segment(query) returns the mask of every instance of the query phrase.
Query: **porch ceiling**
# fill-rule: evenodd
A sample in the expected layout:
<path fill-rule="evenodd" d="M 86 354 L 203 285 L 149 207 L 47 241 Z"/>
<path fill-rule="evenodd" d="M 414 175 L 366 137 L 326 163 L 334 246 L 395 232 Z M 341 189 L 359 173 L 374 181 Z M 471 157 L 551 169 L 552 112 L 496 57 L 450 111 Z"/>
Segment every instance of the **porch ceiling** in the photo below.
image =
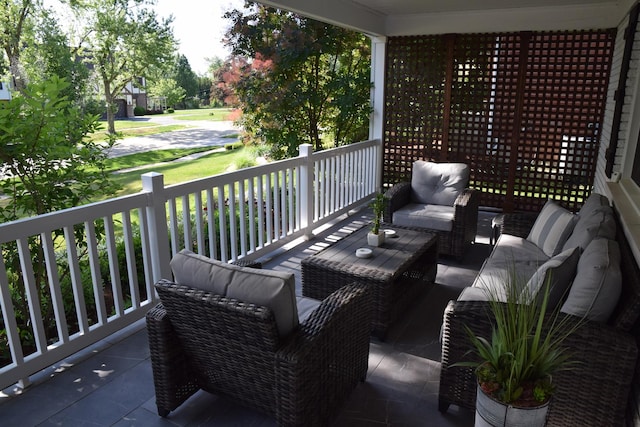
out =
<path fill-rule="evenodd" d="M 373 35 L 382 36 L 481 32 L 500 32 L 509 31 L 587 29 L 616 27 L 635 0 L 446 0 L 301 0 L 259 0 L 261 3 L 283 9 L 290 10 L 323 21 L 350 28 Z"/>

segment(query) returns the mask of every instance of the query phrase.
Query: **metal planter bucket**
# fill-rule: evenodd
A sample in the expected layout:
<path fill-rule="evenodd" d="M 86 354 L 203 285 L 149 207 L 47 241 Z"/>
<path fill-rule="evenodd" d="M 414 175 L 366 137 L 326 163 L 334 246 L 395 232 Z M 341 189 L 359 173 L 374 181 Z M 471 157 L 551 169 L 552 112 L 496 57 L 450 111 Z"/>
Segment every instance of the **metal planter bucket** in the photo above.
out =
<path fill-rule="evenodd" d="M 545 426 L 549 402 L 537 407 L 527 408 L 520 408 L 505 404 L 498 401 L 485 394 L 478 385 L 477 391 L 475 427 L 540 427 Z"/>

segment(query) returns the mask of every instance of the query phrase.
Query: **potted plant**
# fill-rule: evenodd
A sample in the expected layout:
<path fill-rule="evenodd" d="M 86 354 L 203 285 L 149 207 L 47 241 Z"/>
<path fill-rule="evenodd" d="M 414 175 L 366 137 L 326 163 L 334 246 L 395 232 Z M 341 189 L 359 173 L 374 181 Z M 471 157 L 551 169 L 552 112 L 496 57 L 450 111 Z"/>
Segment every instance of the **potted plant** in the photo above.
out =
<path fill-rule="evenodd" d="M 383 193 L 378 193 L 373 200 L 370 205 L 373 211 L 374 217 L 372 223 L 372 227 L 370 231 L 367 236 L 367 241 L 369 245 L 374 246 L 380 246 L 384 243 L 384 239 L 385 235 L 380 229 L 383 214 L 387 201 Z"/>
<path fill-rule="evenodd" d="M 469 351 L 476 354 L 478 360 L 471 362 L 462 362 L 452 365 L 474 367 L 477 379 L 476 426 L 506 426 L 513 425 L 544 426 L 550 400 L 554 392 L 553 373 L 560 369 L 568 369 L 572 364 L 569 354 L 563 346 L 563 341 L 579 326 L 579 322 L 572 321 L 567 317 L 560 317 L 558 308 L 549 308 L 550 280 L 546 280 L 541 287 L 539 296 L 530 295 L 528 286 L 518 282 L 516 274 L 511 274 L 506 287 L 506 295 L 501 303 L 499 297 L 488 292 L 490 308 L 489 312 L 495 321 L 490 338 L 478 336 L 466 326 L 473 348 Z"/>

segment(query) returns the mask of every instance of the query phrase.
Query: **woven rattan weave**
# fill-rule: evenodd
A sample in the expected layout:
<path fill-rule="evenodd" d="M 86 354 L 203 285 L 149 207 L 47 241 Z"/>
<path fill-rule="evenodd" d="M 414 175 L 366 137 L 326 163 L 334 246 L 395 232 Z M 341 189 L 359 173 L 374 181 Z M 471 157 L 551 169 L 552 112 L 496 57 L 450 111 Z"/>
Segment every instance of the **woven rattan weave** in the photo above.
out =
<path fill-rule="evenodd" d="M 382 229 L 389 228 L 397 230 L 397 237 L 387 239 L 382 247 L 373 248 L 373 256 L 368 259 L 357 258 L 355 254 L 356 249 L 367 245 L 366 235 L 369 231 L 369 227 L 364 227 L 321 251 L 302 260 L 302 287 L 304 296 L 320 299 L 347 283 L 354 282 L 364 283 L 372 291 L 374 304 L 373 331 L 376 336 L 384 339 L 390 325 L 419 294 L 427 289 L 434 282 L 437 266 L 437 235 L 420 230 L 392 226 L 383 224 Z"/>
<path fill-rule="evenodd" d="M 326 425 L 358 382 L 365 379 L 368 365 L 369 343 L 372 306 L 370 294 L 365 287 L 353 284 L 341 288 L 326 298 L 304 323 L 288 337 L 279 338 L 272 310 L 267 308 L 230 299 L 163 280 L 155 285 L 162 302 L 147 314 L 147 325 L 157 404 L 159 415 L 166 416 L 199 389 L 231 397 L 245 405 L 273 415 L 280 426 L 305 426 Z"/>

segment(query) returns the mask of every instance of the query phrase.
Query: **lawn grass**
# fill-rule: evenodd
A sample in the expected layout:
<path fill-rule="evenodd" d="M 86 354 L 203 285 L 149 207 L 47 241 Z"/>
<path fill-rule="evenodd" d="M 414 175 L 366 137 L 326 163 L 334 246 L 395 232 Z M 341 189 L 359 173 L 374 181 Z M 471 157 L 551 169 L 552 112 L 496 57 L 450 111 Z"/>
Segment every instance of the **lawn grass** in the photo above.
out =
<path fill-rule="evenodd" d="M 120 196 L 139 192 L 142 188 L 142 182 L 140 176 L 145 173 L 152 172 L 162 173 L 164 176 L 164 181 L 165 185 L 170 185 L 185 182 L 226 172 L 235 161 L 245 155 L 245 149 L 239 149 L 237 150 L 223 151 L 207 155 L 201 158 L 184 162 L 167 163 L 162 165 L 152 165 L 133 171 L 121 173 L 113 175 L 113 180 L 123 188 L 114 196 Z"/>
<path fill-rule="evenodd" d="M 186 149 L 171 149 L 157 150 L 146 152 L 133 154 L 107 159 L 105 162 L 105 170 L 108 172 L 114 172 L 119 170 L 126 169 L 159 163 L 172 161 L 192 154 L 210 150 L 216 147 L 197 147 Z"/>
<path fill-rule="evenodd" d="M 216 108 L 214 109 L 199 109 L 181 110 L 177 110 L 171 115 L 173 119 L 180 120 L 210 121 L 219 121 L 230 120 L 229 116 L 233 110 L 228 108 Z"/>

